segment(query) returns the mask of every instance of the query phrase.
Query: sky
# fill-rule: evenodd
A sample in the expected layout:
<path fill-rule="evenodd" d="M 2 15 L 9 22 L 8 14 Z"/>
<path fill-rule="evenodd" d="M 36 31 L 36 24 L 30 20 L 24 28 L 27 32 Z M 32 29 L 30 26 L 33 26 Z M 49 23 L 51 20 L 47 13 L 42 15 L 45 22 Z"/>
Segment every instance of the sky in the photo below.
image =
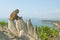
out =
<path fill-rule="evenodd" d="M 27 18 L 25 17 L 32 18 L 46 18 L 50 19 L 51 18 L 55 18 L 60 19 L 60 0 L 0 0 L 0 18 L 9 18 L 9 16 L 13 10 L 18 9 L 19 9 L 19 14 L 17 15 Z"/>

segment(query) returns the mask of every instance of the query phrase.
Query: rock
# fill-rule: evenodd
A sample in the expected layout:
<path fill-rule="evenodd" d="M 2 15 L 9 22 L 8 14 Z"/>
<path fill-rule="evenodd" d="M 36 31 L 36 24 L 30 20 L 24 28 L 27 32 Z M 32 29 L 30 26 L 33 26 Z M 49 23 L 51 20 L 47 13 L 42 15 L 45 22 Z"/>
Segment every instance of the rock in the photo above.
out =
<path fill-rule="evenodd" d="M 22 20 L 24 19 L 20 19 L 16 21 L 16 27 L 19 33 L 19 37 L 22 39 L 19 40 L 36 40 L 38 39 L 35 39 L 39 37 L 34 37 L 36 36 L 33 36 L 37 34 L 34 34 L 34 28 L 30 20 L 30 18 L 27 22 L 27 26 L 26 23 Z"/>
<path fill-rule="evenodd" d="M 24 35 L 22 35 L 21 38 L 21 40 L 30 40 L 30 38 L 28 36 Z"/>
<path fill-rule="evenodd" d="M 16 27 L 19 33 L 20 31 L 21 30 L 27 31 L 27 27 L 24 21 L 22 20 L 24 19 L 20 19 L 16 21 Z"/>
<path fill-rule="evenodd" d="M 4 26 L 0 24 L 0 31 L 5 31 L 6 30 L 5 26 Z"/>
<path fill-rule="evenodd" d="M 3 31 L 3 27 L 4 26 L 0 25 L 0 31 Z"/>
<path fill-rule="evenodd" d="M 25 31 L 24 33 L 24 30 L 20 30 L 20 33 L 19 31 L 18 37 L 22 37 L 20 36 L 24 35 Z"/>
<path fill-rule="evenodd" d="M 27 22 L 26 24 L 23 20 L 23 19 L 16 20 L 16 23 L 13 22 L 15 21 L 8 20 L 8 28 L 6 28 L 4 33 L 2 30 L 1 35 L 3 35 L 4 37 L 0 36 L 1 37 L 2 37 L 2 40 L 4 40 L 6 35 L 6 39 L 7 40 L 39 40 L 37 39 L 38 37 L 34 29 L 35 29 L 32 24 L 30 18 Z M 3 29 L 5 28 L 0 27 L 2 29 Z M 0 31 L 1 31 L 1 30 L 0 29 Z"/>
<path fill-rule="evenodd" d="M 34 36 L 36 40 L 40 40 L 42 39 L 38 38 L 38 36 L 36 32 L 36 27 L 34 27 Z"/>
<path fill-rule="evenodd" d="M 14 34 L 12 35 L 17 36 L 18 34 L 18 32 L 15 25 L 14 21 L 8 20 L 8 28 L 11 34 Z"/>
<path fill-rule="evenodd" d="M 2 32 L 0 30 L 0 40 L 13 40 L 11 39 L 6 35 Z"/>
<path fill-rule="evenodd" d="M 33 26 L 30 19 L 29 20 L 28 18 L 27 23 L 28 32 L 33 34 L 34 30 Z"/>
<path fill-rule="evenodd" d="M 38 40 L 38 37 L 35 31 L 35 29 L 32 24 L 30 19 L 27 20 L 27 25 L 28 33 L 27 34 L 30 39 L 31 40 Z"/>

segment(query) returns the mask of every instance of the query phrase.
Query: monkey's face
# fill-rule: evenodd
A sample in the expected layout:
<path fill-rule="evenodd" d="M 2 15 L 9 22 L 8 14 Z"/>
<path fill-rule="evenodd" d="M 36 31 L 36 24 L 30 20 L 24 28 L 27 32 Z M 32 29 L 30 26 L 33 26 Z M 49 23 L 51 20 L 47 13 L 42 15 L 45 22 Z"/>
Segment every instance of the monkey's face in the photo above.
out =
<path fill-rule="evenodd" d="M 19 10 L 17 9 L 14 11 L 17 13 L 19 13 Z"/>

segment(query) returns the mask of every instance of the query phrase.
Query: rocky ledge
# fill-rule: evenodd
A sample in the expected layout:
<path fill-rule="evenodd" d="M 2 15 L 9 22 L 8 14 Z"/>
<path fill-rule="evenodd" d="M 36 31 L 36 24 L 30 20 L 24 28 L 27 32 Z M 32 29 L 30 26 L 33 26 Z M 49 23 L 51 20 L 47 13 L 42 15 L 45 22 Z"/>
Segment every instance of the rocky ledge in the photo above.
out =
<path fill-rule="evenodd" d="M 22 19 L 17 20 L 16 23 L 15 23 L 8 19 L 8 27 L 3 27 L 5 26 L 0 25 L 0 40 L 38 40 L 38 37 L 35 31 L 35 29 L 32 24 L 30 19 L 27 20 L 27 22 L 23 22 L 25 21 Z"/>

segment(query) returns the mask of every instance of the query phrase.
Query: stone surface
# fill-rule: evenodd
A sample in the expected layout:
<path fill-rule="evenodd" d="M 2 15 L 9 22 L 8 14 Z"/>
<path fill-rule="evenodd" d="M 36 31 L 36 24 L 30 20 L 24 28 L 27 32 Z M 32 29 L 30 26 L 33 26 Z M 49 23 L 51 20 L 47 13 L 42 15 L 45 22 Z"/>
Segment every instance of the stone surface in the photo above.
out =
<path fill-rule="evenodd" d="M 22 20 L 24 19 L 20 19 L 16 21 L 16 27 L 18 31 L 22 30 L 27 31 L 27 26 L 26 26 L 24 21 Z"/>
<path fill-rule="evenodd" d="M 16 23 L 14 23 L 14 21 L 8 20 L 8 28 L 4 29 L 4 28 L 2 28 L 2 26 L 0 27 L 2 29 L 0 30 L 1 31 L 0 34 L 1 36 L 0 37 L 1 40 L 38 40 L 37 34 L 35 33 L 34 28 L 30 20 L 30 19 L 27 21 L 27 23 L 25 23 L 23 19 L 16 20 Z M 3 30 L 2 32 L 1 30 Z M 4 30 L 3 29 L 4 29 Z M 2 39 L 1 39 L 2 38 Z"/>
<path fill-rule="evenodd" d="M 0 24 L 0 31 L 5 31 L 6 29 L 6 27 Z"/>
<path fill-rule="evenodd" d="M 0 30 L 0 40 L 13 40 L 10 38 L 2 32 Z"/>
<path fill-rule="evenodd" d="M 12 35 L 13 34 L 15 36 L 19 35 L 18 34 L 18 32 L 15 25 L 14 21 L 12 21 L 8 19 L 8 28 Z"/>
<path fill-rule="evenodd" d="M 27 20 L 27 24 L 28 32 L 32 34 L 33 34 L 34 30 L 33 26 L 30 19 Z"/>

